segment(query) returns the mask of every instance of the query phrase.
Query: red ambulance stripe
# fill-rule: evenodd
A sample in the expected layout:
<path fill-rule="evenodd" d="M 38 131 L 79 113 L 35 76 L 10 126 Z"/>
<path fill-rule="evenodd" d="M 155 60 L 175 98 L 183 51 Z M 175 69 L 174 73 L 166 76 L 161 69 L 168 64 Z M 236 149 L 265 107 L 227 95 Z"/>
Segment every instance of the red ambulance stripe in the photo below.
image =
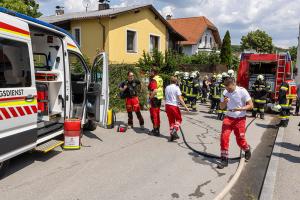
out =
<path fill-rule="evenodd" d="M 21 116 L 24 116 L 25 114 L 22 108 L 20 107 L 16 107 L 16 108 Z"/>
<path fill-rule="evenodd" d="M 29 106 L 24 106 L 24 108 L 26 112 L 28 115 L 32 114 L 31 110 L 30 110 Z"/>
<path fill-rule="evenodd" d="M 0 22 L 0 28 L 6 29 L 12 31 L 27 35 L 29 35 L 29 32 L 27 31 L 16 27 L 2 22 Z"/>
<path fill-rule="evenodd" d="M 35 106 L 31 106 L 31 110 L 32 109 L 34 113 L 37 113 L 37 107 Z"/>
<path fill-rule="evenodd" d="M 11 117 L 10 115 L 5 108 L 0 108 L 1 111 L 6 119 L 12 118 Z"/>
<path fill-rule="evenodd" d="M 0 120 L 3 120 L 2 116 L 0 114 Z"/>
<path fill-rule="evenodd" d="M 18 115 L 14 108 L 12 107 L 10 107 L 8 108 L 13 116 L 14 117 L 18 117 Z"/>

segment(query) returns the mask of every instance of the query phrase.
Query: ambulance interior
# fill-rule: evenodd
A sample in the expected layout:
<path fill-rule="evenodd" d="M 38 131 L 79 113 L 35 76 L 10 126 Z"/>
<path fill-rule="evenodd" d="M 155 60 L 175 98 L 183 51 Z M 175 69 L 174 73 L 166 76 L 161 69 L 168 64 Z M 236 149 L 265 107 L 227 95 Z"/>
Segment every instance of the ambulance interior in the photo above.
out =
<path fill-rule="evenodd" d="M 65 107 L 66 107 L 64 99 L 65 99 L 65 75 L 63 55 L 63 41 L 59 36 L 47 31 L 31 27 L 30 33 L 31 33 L 32 46 L 34 58 L 34 62 L 36 85 L 37 89 L 38 109 L 38 120 L 47 124 L 47 125 L 56 124 L 62 124 L 65 116 Z"/>
<path fill-rule="evenodd" d="M 270 85 L 271 89 L 271 91 L 275 91 L 275 80 L 276 76 L 277 62 L 250 62 L 249 71 L 249 90 L 253 89 L 251 88 L 254 83 L 256 80 L 258 75 L 260 74 L 264 75 L 266 82 Z"/>

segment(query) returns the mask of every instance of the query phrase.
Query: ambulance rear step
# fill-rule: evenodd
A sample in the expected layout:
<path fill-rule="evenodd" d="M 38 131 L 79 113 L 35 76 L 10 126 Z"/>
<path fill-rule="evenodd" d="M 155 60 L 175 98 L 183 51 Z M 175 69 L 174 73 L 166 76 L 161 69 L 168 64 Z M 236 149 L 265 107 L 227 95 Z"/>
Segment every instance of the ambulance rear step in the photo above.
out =
<path fill-rule="evenodd" d="M 53 139 L 51 140 L 50 140 L 37 146 L 35 149 L 35 151 L 42 152 L 42 153 L 46 153 L 64 144 L 64 141 Z"/>

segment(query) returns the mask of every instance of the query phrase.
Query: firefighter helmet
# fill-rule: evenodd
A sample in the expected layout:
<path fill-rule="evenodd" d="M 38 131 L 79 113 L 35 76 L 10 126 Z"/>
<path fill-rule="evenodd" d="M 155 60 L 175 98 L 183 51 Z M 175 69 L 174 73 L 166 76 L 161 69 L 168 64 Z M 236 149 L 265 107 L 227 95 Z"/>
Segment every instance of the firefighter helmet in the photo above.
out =
<path fill-rule="evenodd" d="M 188 72 L 184 72 L 184 77 L 183 75 L 184 79 L 188 79 L 189 77 L 189 73 Z"/>
<path fill-rule="evenodd" d="M 229 71 L 228 69 L 228 76 L 230 77 L 234 77 L 235 73 L 234 70 L 230 69 Z"/>
<path fill-rule="evenodd" d="M 180 74 L 179 70 L 178 72 L 177 70 L 174 74 L 175 76 L 179 76 Z"/>
<path fill-rule="evenodd" d="M 217 81 L 222 81 L 222 74 L 218 74 L 216 77 Z"/>
<path fill-rule="evenodd" d="M 276 112 L 280 112 L 281 110 L 281 106 L 277 104 L 278 105 L 274 105 L 271 109 Z"/>
<path fill-rule="evenodd" d="M 264 76 L 260 74 L 260 75 L 257 76 L 257 80 L 263 81 L 264 80 Z"/>
<path fill-rule="evenodd" d="M 190 78 L 196 78 L 197 76 L 196 72 L 193 72 L 190 74 Z"/>
<path fill-rule="evenodd" d="M 226 72 L 223 72 L 221 76 L 223 77 L 221 78 L 225 78 L 229 76 L 228 75 Z"/>

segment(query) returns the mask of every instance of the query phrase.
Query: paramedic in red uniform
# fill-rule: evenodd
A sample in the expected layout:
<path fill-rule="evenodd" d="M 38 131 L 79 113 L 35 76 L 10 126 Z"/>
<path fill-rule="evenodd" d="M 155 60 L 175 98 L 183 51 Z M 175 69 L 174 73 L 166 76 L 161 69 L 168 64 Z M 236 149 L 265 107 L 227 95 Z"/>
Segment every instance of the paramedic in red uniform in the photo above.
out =
<path fill-rule="evenodd" d="M 153 124 L 153 129 L 151 132 L 152 135 L 159 137 L 160 135 L 160 112 L 161 102 L 164 96 L 163 91 L 163 82 L 162 78 L 158 75 L 157 69 L 155 67 L 151 69 L 150 76 L 150 81 L 148 87 L 149 92 L 150 110 L 150 114 L 151 120 Z"/>
<path fill-rule="evenodd" d="M 228 155 L 230 135 L 233 130 L 236 138 L 237 143 L 241 149 L 245 152 L 245 159 L 249 160 L 251 156 L 251 151 L 250 147 L 247 142 L 245 137 L 246 127 L 246 110 L 253 110 L 253 103 L 249 94 L 247 90 L 244 88 L 236 86 L 234 78 L 227 78 L 224 82 L 226 89 L 223 94 L 220 105 L 221 109 L 225 109 L 227 107 L 226 115 L 223 121 L 221 137 L 221 161 L 218 168 L 223 168 L 228 166 Z"/>
<path fill-rule="evenodd" d="M 119 87 L 125 98 L 126 105 L 126 109 L 128 114 L 128 128 L 132 128 L 133 126 L 133 111 L 135 112 L 139 121 L 141 129 L 144 129 L 144 120 L 141 113 L 140 109 L 140 105 L 139 100 L 137 93 L 138 93 L 138 88 L 141 84 L 140 80 L 134 79 L 134 75 L 133 72 L 129 71 L 127 75 L 128 75 L 127 81 L 122 82 Z"/>
<path fill-rule="evenodd" d="M 179 137 L 177 133 L 181 124 L 182 120 L 180 109 L 178 105 L 179 102 L 180 104 L 184 106 L 187 111 L 190 111 L 184 102 L 181 91 L 180 90 L 178 85 L 178 80 L 176 77 L 172 76 L 170 80 L 171 84 L 165 88 L 165 102 L 166 106 L 165 106 L 170 128 L 170 142 L 171 142 L 180 138 Z"/>

